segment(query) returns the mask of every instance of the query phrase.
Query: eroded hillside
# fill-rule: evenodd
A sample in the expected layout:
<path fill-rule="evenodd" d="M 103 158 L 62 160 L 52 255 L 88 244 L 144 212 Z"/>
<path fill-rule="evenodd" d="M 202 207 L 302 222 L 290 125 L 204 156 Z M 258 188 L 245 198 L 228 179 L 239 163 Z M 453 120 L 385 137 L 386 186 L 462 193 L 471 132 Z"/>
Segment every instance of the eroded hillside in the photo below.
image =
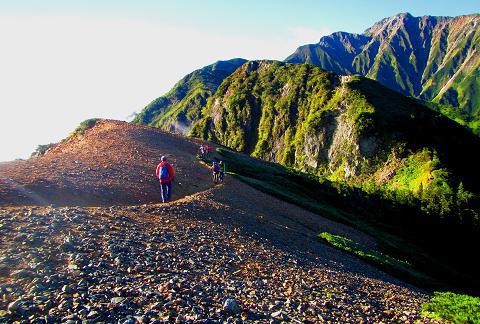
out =
<path fill-rule="evenodd" d="M 344 322 L 373 321 L 412 321 L 421 319 L 420 306 L 429 298 L 424 292 L 387 275 L 357 259 L 320 243 L 316 235 L 322 231 L 350 237 L 364 246 L 377 249 L 376 241 L 368 235 L 262 193 L 228 175 L 224 183 L 211 188 L 208 168 L 195 158 L 197 144 L 188 139 L 170 135 L 150 128 L 112 121 L 99 120 L 82 134 L 78 134 L 53 148 L 42 156 L 4 166 L 2 173 L 41 197 L 44 202 L 99 204 L 109 205 L 104 207 L 0 207 L 0 218 L 0 321 L 87 322 L 153 323 L 157 321 L 193 322 L 238 320 L 267 321 L 309 321 L 336 320 Z M 150 160 L 168 151 L 177 169 L 176 198 L 192 193 L 172 203 L 123 206 L 142 198 L 146 191 L 148 201 L 157 195 L 156 178 L 150 183 Z M 16 198 L 18 187 L 2 187 L 2 202 L 13 205 L 37 203 L 30 194 Z M 136 176 L 141 178 L 125 187 L 121 183 Z"/>

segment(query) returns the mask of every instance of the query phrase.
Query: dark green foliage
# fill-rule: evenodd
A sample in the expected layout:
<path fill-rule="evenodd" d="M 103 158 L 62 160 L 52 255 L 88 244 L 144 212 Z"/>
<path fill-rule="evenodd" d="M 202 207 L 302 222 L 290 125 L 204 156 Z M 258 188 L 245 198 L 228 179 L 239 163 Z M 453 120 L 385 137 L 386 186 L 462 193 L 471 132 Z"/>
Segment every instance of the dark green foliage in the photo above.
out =
<path fill-rule="evenodd" d="M 396 16 L 387 18 L 377 23 L 360 35 L 340 32 L 321 38 L 318 43 L 301 46 L 285 60 L 290 63 L 309 63 L 340 74 L 361 74 L 377 81 L 390 88 L 406 95 L 437 103 L 445 115 L 471 128 L 478 135 L 480 126 L 480 77 L 478 72 L 480 68 L 480 56 L 476 54 L 476 47 L 480 42 L 480 30 L 477 26 L 480 22 L 480 14 L 452 18 L 448 17 L 414 17 L 407 13 L 403 13 Z M 456 107 L 451 109 L 446 106 Z"/>
<path fill-rule="evenodd" d="M 437 113 L 427 109 L 416 100 L 402 96 L 395 92 L 382 87 L 377 83 L 368 79 L 358 78 L 349 83 L 352 88 L 364 94 L 367 101 L 377 109 L 377 114 L 374 115 L 376 130 L 383 130 L 385 137 L 390 137 L 392 141 L 407 143 L 407 148 L 417 153 L 420 148 L 435 152 L 432 156 L 434 169 L 445 169 L 450 174 L 446 177 L 454 187 L 461 181 L 472 190 L 479 192 L 480 174 L 477 167 L 479 161 L 468 153 L 480 149 L 480 140 L 468 130 Z M 450 177 L 454 174 L 458 176 L 455 181 Z"/>
<path fill-rule="evenodd" d="M 171 131 L 182 133 L 188 133 L 192 123 L 200 119 L 202 108 L 206 103 L 209 97 L 215 92 L 217 88 L 224 79 L 241 65 L 247 61 L 243 59 L 234 59 L 227 61 L 219 61 L 213 64 L 197 70 L 186 76 L 175 85 L 173 89 L 163 96 L 156 99 L 144 108 L 134 119 L 132 123 L 145 124 Z"/>
<path fill-rule="evenodd" d="M 219 142 L 237 150 L 250 153 L 254 156 L 266 159 L 273 150 L 277 155 L 277 160 L 282 161 L 291 165 L 298 164 L 294 159 L 294 153 L 297 146 L 301 145 L 301 138 L 302 134 L 321 127 L 322 123 L 326 125 L 332 116 L 328 112 L 334 110 L 335 103 L 329 104 L 335 86 L 339 84 L 339 78 L 332 74 L 308 65 L 286 65 L 279 62 L 265 61 L 247 63 L 224 81 L 213 98 L 209 101 L 204 113 L 205 116 L 215 116 L 210 126 Z"/>
<path fill-rule="evenodd" d="M 423 104 L 426 105 L 433 110 L 439 112 L 444 115 L 461 125 L 469 128 L 472 132 L 478 136 L 480 136 L 480 114 L 473 115 L 464 109 L 455 107 L 451 105 L 447 104 L 441 104 L 432 102 L 424 101 Z"/>
<path fill-rule="evenodd" d="M 277 62 L 248 62 L 227 78 L 220 86 L 203 111 L 204 117 L 193 128 L 192 135 L 216 141 L 229 147 L 265 160 L 271 160 L 274 152 L 276 162 L 321 177 L 308 180 L 275 170 L 275 181 L 266 184 L 253 176 L 246 177 L 244 168 L 240 177 L 255 187 L 312 210 L 340 221 L 359 226 L 351 219 L 359 219 L 390 234 L 400 232 L 405 239 L 417 242 L 442 262 L 468 272 L 469 262 L 456 251 L 477 242 L 474 238 L 480 230 L 479 212 L 480 208 L 478 160 L 468 152 L 480 150 L 479 139 L 464 128 L 427 108 L 414 99 L 407 98 L 372 81 L 361 77 L 340 78 L 310 65 L 290 65 Z M 430 267 L 433 261 L 420 253 L 411 257 L 419 267 Z M 443 269 L 441 265 L 435 268 L 448 277 L 453 271 Z M 384 239 L 385 245 L 397 250 L 398 246 L 391 247 L 390 239 Z M 288 185 L 283 177 L 296 180 Z M 348 213 L 331 210 L 332 205 Z M 286 185 L 292 189 L 287 193 L 283 192 Z M 453 239 L 445 241 L 445 235 Z"/>
<path fill-rule="evenodd" d="M 228 162 L 234 173 L 237 165 L 240 178 L 259 189 L 328 217 L 360 228 L 377 237 L 388 254 L 406 255 L 408 260 L 417 267 L 431 271 L 434 263 L 434 275 L 451 282 L 454 275 L 459 277 L 459 284 L 476 281 L 467 275 L 476 270 L 464 253 L 465 247 L 478 245 L 480 200 L 480 174 L 478 157 L 469 153 L 480 151 L 480 139 L 468 130 L 439 113 L 427 108 L 416 99 L 408 98 L 373 81 L 359 76 L 341 77 L 309 64 L 289 64 L 273 61 L 246 62 L 224 79 L 213 95 L 197 106 L 189 113 L 194 123 L 190 135 L 213 141 L 263 160 L 272 160 L 284 166 L 267 167 L 259 162 L 252 166 L 239 160 Z M 171 106 L 161 116 L 183 117 Z"/>
<path fill-rule="evenodd" d="M 40 156 L 44 155 L 48 150 L 56 145 L 56 143 L 50 143 L 48 144 L 42 145 L 38 145 L 34 152 L 32 152 L 31 157 Z"/>
<path fill-rule="evenodd" d="M 458 294 L 451 292 L 437 292 L 429 303 L 422 305 L 423 311 L 423 315 L 437 321 L 445 321 L 457 323 L 480 323 L 480 298 L 466 295 Z"/>
<path fill-rule="evenodd" d="M 212 119 L 211 117 L 207 117 L 203 119 L 202 119 L 193 126 L 190 135 L 196 137 L 202 138 L 211 141 L 217 141 L 217 140 L 213 131 L 212 126 Z"/>
<path fill-rule="evenodd" d="M 428 109 L 415 100 L 388 89 L 371 80 L 359 76 L 343 78 L 310 65 L 288 64 L 271 61 L 247 62 L 226 79 L 219 87 L 217 92 L 208 102 L 202 113 L 204 117 L 194 126 L 190 135 L 216 141 L 231 148 L 265 160 L 271 160 L 274 154 L 276 162 L 333 180 L 348 183 L 368 192 L 375 192 L 389 199 L 418 205 L 428 214 L 444 217 L 459 225 L 478 224 L 478 198 L 480 175 L 476 166 L 478 159 L 472 158 L 468 152 L 480 150 L 480 141 L 467 130 L 439 114 Z M 459 206 L 455 192 L 460 182 L 472 197 L 466 205 Z"/>

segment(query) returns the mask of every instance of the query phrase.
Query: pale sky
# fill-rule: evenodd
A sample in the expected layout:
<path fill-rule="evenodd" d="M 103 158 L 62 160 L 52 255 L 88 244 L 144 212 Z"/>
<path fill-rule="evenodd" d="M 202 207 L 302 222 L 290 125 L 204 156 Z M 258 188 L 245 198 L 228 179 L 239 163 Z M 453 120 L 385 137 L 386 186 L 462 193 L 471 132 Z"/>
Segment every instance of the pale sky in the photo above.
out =
<path fill-rule="evenodd" d="M 194 2 L 185 0 L 180 4 L 170 1 L 0 1 L 0 161 L 27 158 L 37 145 L 58 141 L 67 136 L 84 119 L 96 117 L 126 120 L 134 112 L 138 112 L 152 100 L 166 92 L 185 74 L 221 59 L 240 57 L 248 59 L 284 59 L 300 45 L 317 42 L 320 37 L 338 30 L 361 32 L 379 19 L 405 11 L 415 14 L 454 15 L 478 12 L 478 5 L 460 5 L 456 2 L 446 3 L 443 12 L 441 1 L 426 1 L 436 5 L 430 12 L 413 1 L 403 1 L 404 7 L 393 1 L 371 15 L 361 15 L 370 6 L 357 5 L 363 1 L 343 1 L 345 7 L 321 1 L 244 1 L 238 4 L 215 1 Z"/>

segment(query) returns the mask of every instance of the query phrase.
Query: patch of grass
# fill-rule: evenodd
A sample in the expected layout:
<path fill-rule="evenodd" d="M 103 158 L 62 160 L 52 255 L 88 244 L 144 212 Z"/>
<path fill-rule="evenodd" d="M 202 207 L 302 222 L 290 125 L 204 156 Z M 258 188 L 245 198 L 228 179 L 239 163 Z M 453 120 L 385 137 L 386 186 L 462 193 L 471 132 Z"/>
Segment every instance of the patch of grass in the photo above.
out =
<path fill-rule="evenodd" d="M 326 232 L 323 232 L 318 235 L 319 240 L 323 241 L 336 248 L 349 253 L 355 255 L 379 268 L 391 273 L 404 277 L 408 277 L 412 281 L 419 283 L 423 282 L 426 280 L 430 282 L 434 279 L 418 271 L 410 264 L 408 262 L 397 259 L 390 256 L 364 247 L 348 238 Z"/>
<path fill-rule="evenodd" d="M 411 155 L 407 158 L 404 165 L 397 172 L 390 184 L 391 188 L 407 190 L 414 192 L 418 192 L 422 188 L 427 188 L 429 183 L 434 166 L 432 163 L 432 154 L 426 149 Z"/>
<path fill-rule="evenodd" d="M 434 296 L 430 302 L 421 306 L 423 310 L 422 314 L 427 317 L 436 320 L 441 320 L 458 323 L 480 323 L 480 298 L 466 295 L 458 294 L 451 292 L 435 292 Z"/>

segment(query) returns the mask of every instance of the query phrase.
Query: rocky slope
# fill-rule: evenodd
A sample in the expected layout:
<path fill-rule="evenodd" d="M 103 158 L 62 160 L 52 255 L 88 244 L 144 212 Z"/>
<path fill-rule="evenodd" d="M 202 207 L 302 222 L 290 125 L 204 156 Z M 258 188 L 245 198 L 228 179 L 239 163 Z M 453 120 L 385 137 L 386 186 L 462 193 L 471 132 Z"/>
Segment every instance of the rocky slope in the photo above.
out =
<path fill-rule="evenodd" d="M 299 47 L 286 61 L 292 63 L 311 63 L 339 74 L 360 74 L 378 81 L 388 87 L 404 94 L 426 100 L 459 107 L 465 113 L 458 118 L 464 118 L 474 130 L 479 131 L 480 109 L 480 81 L 479 77 L 480 57 L 478 46 L 480 42 L 480 14 L 455 17 L 436 17 L 432 16 L 414 17 L 407 12 L 381 20 L 361 34 L 339 32 L 321 38 L 318 43 Z"/>
<path fill-rule="evenodd" d="M 132 123 L 148 125 L 166 130 L 184 134 L 188 133 L 191 126 L 192 122 L 198 119 L 202 108 L 206 103 L 208 98 L 212 95 L 223 80 L 245 62 L 247 61 L 243 59 L 234 59 L 226 61 L 219 61 L 211 65 L 204 67 L 189 74 L 182 79 L 166 94 L 154 100 L 141 111 L 134 119 Z"/>
<path fill-rule="evenodd" d="M 413 321 L 422 319 L 419 307 L 430 298 L 426 293 L 387 275 L 353 257 L 324 245 L 315 238 L 321 230 L 348 237 L 375 250 L 376 242 L 365 234 L 264 194 L 228 176 L 223 184 L 211 188 L 209 178 L 210 171 L 195 158 L 197 143 L 189 139 L 167 134 L 155 129 L 113 121 L 99 120 L 84 131 L 50 149 L 42 156 L 1 166 L 2 179 L 8 179 L 17 186 L 11 188 L 2 186 L 0 201 L 5 204 L 39 203 L 30 195 L 17 197 L 19 187 L 35 193 L 47 203 L 107 205 L 103 207 L 0 207 L 0 322 L 77 323 L 81 322 L 156 323 L 160 321 L 201 322 L 242 320 L 263 321 L 333 321 L 350 322 Z M 175 191 L 181 199 L 167 204 L 129 205 L 138 201 L 157 201 L 155 179 L 150 180 L 151 162 L 166 152 L 176 158 L 177 180 Z"/>
<path fill-rule="evenodd" d="M 224 81 L 207 105 L 204 117 L 192 128 L 192 135 L 215 141 L 234 149 L 265 160 L 271 160 L 332 179 L 355 183 L 370 183 L 410 191 L 428 189 L 431 183 L 442 182 L 448 183 L 447 173 L 453 177 L 455 186 L 462 180 L 469 189 L 479 191 L 476 182 L 479 177 L 476 159 L 467 154 L 473 148 L 480 149 L 480 141 L 473 135 L 448 119 L 416 102 L 384 87 L 373 81 L 360 77 L 342 77 L 311 65 L 288 64 L 271 61 L 247 62 Z"/>

